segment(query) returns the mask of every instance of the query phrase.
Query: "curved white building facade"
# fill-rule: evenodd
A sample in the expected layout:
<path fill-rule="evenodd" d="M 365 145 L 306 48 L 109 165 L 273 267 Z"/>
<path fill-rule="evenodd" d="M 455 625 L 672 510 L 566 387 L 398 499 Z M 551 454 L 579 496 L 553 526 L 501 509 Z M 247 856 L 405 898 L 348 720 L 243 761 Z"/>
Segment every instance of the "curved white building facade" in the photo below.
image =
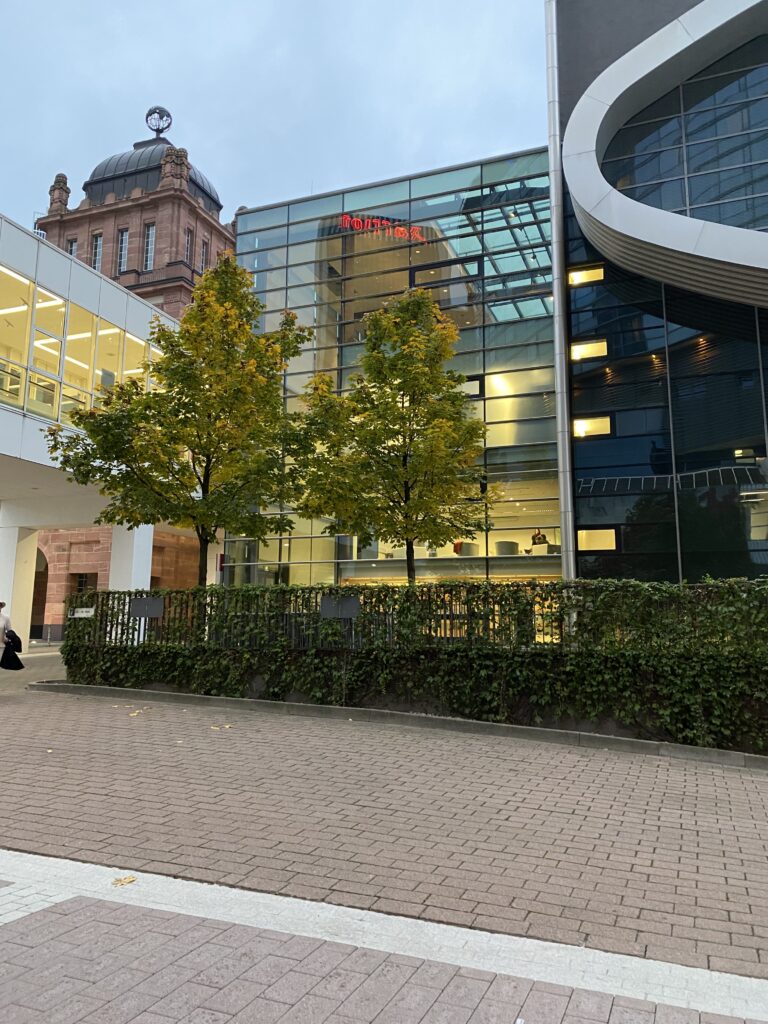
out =
<path fill-rule="evenodd" d="M 561 464 L 568 461 L 573 517 L 570 531 L 563 521 L 563 560 L 577 575 L 696 580 L 711 576 L 757 576 L 768 566 L 767 370 L 768 356 L 768 9 L 767 0 L 650 0 L 640 9 L 593 0 L 550 2 L 550 151 L 553 169 L 562 158 L 563 215 L 555 221 L 553 264 L 562 263 L 556 347 L 566 370 L 559 397 Z"/>

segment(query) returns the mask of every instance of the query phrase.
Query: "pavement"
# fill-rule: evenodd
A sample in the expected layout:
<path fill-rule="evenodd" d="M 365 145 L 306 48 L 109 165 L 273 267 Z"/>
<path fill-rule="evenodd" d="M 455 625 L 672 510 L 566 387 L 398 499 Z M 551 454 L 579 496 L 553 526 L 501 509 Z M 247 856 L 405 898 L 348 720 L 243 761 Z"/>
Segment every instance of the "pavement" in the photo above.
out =
<path fill-rule="evenodd" d="M 525 1024 L 713 1024 L 725 1020 L 768 1021 L 768 772 L 609 750 L 589 750 L 497 737 L 323 719 L 274 716 L 238 708 L 142 702 L 140 693 L 107 698 L 23 691 L 24 677 L 62 678 L 56 654 L 31 654 L 25 672 L 0 676 L 0 847 L 21 853 L 0 855 L 0 875 L 35 900 L 46 899 L 45 884 L 25 875 L 27 860 L 3 867 L 3 855 L 64 866 L 55 906 L 40 906 L 5 924 L 0 901 L 0 1002 L 18 986 L 58 992 L 46 1008 L 14 996 L 2 1024 L 88 1020 L 90 1024 L 160 1024 L 171 1019 L 207 1024 L 256 1020 L 453 1024 L 524 1020 Z M 199 896 L 185 909 L 185 933 L 205 936 L 193 949 L 171 942 L 176 959 L 144 950 L 142 935 L 166 935 L 153 924 L 158 901 L 117 914 L 115 892 L 86 889 L 96 905 L 73 904 L 77 925 L 69 934 L 61 922 L 69 899 L 84 899 L 67 874 L 96 864 L 142 879 L 142 887 L 183 884 L 223 895 L 201 915 Z M 228 955 L 219 906 L 263 900 L 239 926 L 279 932 L 266 953 L 259 934 L 243 931 L 243 970 L 218 986 L 197 977 Z M 129 993 L 175 965 L 176 986 L 134 1012 L 110 1007 Z M 111 972 L 73 989 L 68 971 L 83 969 L 74 946 L 110 955 Z M 241 1007 L 216 1002 L 216 992 L 236 982 L 253 998 Z M 263 957 L 283 958 L 290 983 L 258 975 Z M 17 937 L 28 928 L 45 938 L 44 956 L 34 957 Z M 324 950 L 325 973 L 306 969 L 320 941 L 352 948 Z M 331 988 L 330 976 L 351 973 L 362 993 Z M 283 955 L 295 937 L 316 943 L 300 958 Z M 105 981 L 118 975 L 135 983 L 113 996 Z M 100 1002 L 84 1011 L 64 1009 L 75 996 Z M 369 972 L 354 965 L 382 942 Z M 329 914 L 336 915 L 331 933 L 317 930 Z M 35 917 L 55 930 L 36 932 Z M 279 907 L 301 908 L 287 919 Z"/>

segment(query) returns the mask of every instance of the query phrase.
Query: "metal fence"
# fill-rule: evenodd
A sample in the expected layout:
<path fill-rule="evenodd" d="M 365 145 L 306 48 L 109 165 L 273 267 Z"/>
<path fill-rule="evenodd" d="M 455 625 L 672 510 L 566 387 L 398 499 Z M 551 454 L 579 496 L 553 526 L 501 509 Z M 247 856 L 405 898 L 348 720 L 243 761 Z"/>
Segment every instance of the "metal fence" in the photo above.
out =
<path fill-rule="evenodd" d="M 768 580 L 700 585 L 644 584 L 631 581 L 578 581 L 570 583 L 434 584 L 412 587 L 269 587 L 217 588 L 156 592 L 94 592 L 72 596 L 68 601 L 68 636 L 90 646 L 137 645 L 197 647 L 238 650 L 268 649 L 278 643 L 290 651 L 408 646 L 422 647 L 462 642 L 526 649 L 543 645 L 588 646 L 603 650 L 700 637 L 701 642 L 764 642 L 768 625 Z"/>

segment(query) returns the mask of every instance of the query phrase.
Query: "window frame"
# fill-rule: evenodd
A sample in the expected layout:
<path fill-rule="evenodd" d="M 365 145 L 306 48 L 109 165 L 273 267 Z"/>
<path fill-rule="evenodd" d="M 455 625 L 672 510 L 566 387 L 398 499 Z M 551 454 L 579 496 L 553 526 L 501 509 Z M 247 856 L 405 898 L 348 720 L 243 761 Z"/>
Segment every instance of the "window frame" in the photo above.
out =
<path fill-rule="evenodd" d="M 143 251 L 142 260 L 142 272 L 148 272 L 154 270 L 154 262 L 156 235 L 156 226 L 155 222 L 144 223 Z"/>

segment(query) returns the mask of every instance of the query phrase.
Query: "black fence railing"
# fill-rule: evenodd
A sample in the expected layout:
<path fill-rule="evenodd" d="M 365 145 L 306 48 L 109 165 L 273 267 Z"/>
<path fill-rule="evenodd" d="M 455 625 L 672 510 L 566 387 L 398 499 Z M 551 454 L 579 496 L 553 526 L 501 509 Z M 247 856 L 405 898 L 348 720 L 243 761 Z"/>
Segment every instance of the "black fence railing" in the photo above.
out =
<path fill-rule="evenodd" d="M 279 644 L 286 650 L 427 647 L 459 642 L 522 649 L 551 645 L 607 651 L 686 641 L 749 647 L 766 642 L 768 623 L 768 580 L 736 580 L 698 585 L 649 584 L 632 581 L 585 581 L 549 583 L 455 583 L 402 587 L 386 586 L 213 588 L 162 592 L 89 592 L 68 598 L 67 637 L 91 647 L 134 645 L 192 647 L 206 646 L 222 650 L 262 650 Z"/>

